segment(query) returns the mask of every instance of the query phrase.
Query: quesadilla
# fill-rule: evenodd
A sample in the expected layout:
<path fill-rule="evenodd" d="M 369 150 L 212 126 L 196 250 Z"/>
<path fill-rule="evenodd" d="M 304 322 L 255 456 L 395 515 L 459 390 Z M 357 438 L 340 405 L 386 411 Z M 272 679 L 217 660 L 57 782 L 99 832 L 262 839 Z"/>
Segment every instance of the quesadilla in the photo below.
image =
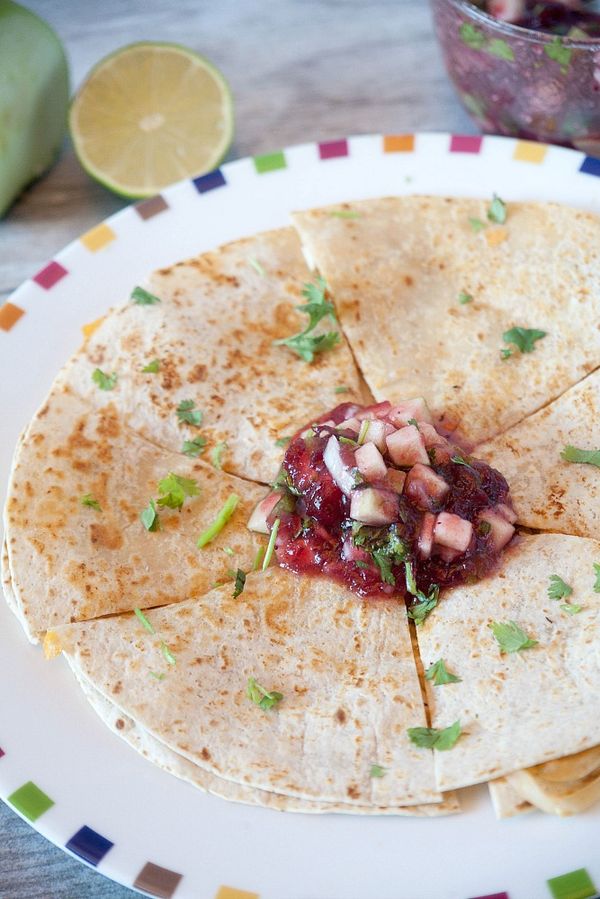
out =
<path fill-rule="evenodd" d="M 205 771 L 238 784 L 308 800 L 391 807 L 440 801 L 434 782 L 432 753 L 416 748 L 408 739 L 407 728 L 427 724 L 413 657 L 405 608 L 395 600 L 366 603 L 330 580 L 300 578 L 277 568 L 248 577 L 244 592 L 234 600 L 230 587 L 216 589 L 199 599 L 146 612 L 153 634 L 143 627 L 135 615 L 120 616 L 68 626 L 51 633 L 50 639 L 94 687 L 152 736 Z M 265 709 L 247 696 L 250 678 L 275 700 Z M 373 764 L 385 770 L 385 777 L 370 776 Z M 175 663 L 165 661 L 163 646 L 167 646 Z"/>
<path fill-rule="evenodd" d="M 462 679 L 438 689 L 427 684 L 432 726 L 444 728 L 459 720 L 461 735 L 451 752 L 435 752 L 436 783 L 441 790 L 477 783 L 600 745 L 600 701 L 597 688 L 600 664 L 597 649 L 600 631 L 600 594 L 594 591 L 594 560 L 600 561 L 600 543 L 589 539 L 553 534 L 522 536 L 518 543 L 507 551 L 494 578 L 451 590 L 418 632 L 419 648 L 425 668 L 442 655 L 449 669 Z M 561 578 L 563 599 L 551 598 L 553 578 Z"/>
<path fill-rule="evenodd" d="M 424 396 L 438 420 L 473 445 L 494 436 L 539 409 L 600 365 L 600 336 L 597 327 L 600 303 L 600 217 L 556 204 L 510 203 L 493 213 L 489 203 L 479 200 L 413 196 L 343 203 L 343 218 L 336 206 L 294 214 L 294 220 L 308 254 L 333 291 L 340 322 L 375 399 L 395 402 L 410 396 Z"/>
<path fill-rule="evenodd" d="M 568 390 L 555 401 L 493 440 L 478 447 L 476 454 L 503 472 L 511 486 L 511 494 L 519 522 L 526 527 L 596 538 L 600 530 L 600 372 L 595 372 Z"/>
<path fill-rule="evenodd" d="M 172 452 L 180 452 L 183 441 L 202 435 L 207 441 L 206 457 L 217 445 L 227 443 L 220 462 L 226 471 L 266 484 L 276 477 L 281 451 L 275 442 L 292 434 L 307 420 L 336 404 L 336 389 L 342 388 L 348 401 L 369 399 L 347 344 L 330 315 L 316 326 L 315 334 L 337 333 L 337 343 L 308 363 L 289 346 L 273 344 L 303 331 L 309 325 L 309 313 L 296 308 L 311 302 L 302 292 L 312 280 L 294 231 L 289 227 L 242 240 L 152 274 L 148 292 L 108 314 L 63 374 L 65 380 L 94 406 L 113 402 L 132 430 Z M 91 377 L 97 369 L 116 380 L 111 391 L 100 391 Z M 189 405 L 187 420 L 176 415 L 184 403 Z M 154 362 L 157 371 L 145 371 Z"/>
<path fill-rule="evenodd" d="M 53 626 L 123 611 L 176 602 L 208 591 L 217 580 L 230 580 L 228 569 L 249 569 L 264 538 L 251 534 L 245 526 L 250 513 L 265 488 L 217 471 L 205 462 L 158 448 L 132 431 L 112 404 L 96 411 L 67 387 L 58 385 L 32 422 L 19 447 L 14 463 L 5 512 L 5 527 L 9 565 L 19 616 L 31 640 Z M 231 495 L 239 498 L 231 519 L 214 540 L 202 548 L 196 546 L 197 538 L 212 525 Z M 148 514 L 145 527 L 141 515 Z"/>

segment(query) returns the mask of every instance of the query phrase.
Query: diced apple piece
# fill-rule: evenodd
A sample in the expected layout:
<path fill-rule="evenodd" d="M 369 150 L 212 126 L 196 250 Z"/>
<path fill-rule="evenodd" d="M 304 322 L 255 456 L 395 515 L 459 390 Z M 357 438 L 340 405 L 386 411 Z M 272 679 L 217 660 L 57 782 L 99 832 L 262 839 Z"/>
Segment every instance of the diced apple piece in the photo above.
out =
<path fill-rule="evenodd" d="M 473 527 L 470 521 L 463 519 L 459 516 L 452 513 L 441 512 L 436 516 L 436 520 L 434 528 L 434 541 L 444 546 L 462 553 L 466 551 L 471 541 L 473 533 Z"/>
<path fill-rule="evenodd" d="M 360 423 L 356 417 L 351 417 L 337 425 L 337 430 L 347 430 L 352 432 L 358 434 L 360 430 Z"/>
<path fill-rule="evenodd" d="M 399 404 L 391 408 L 387 416 L 392 423 L 398 427 L 408 424 L 411 419 L 415 419 L 418 423 L 425 422 L 432 424 L 432 417 L 428 407 L 425 401 L 422 397 L 418 397 Z"/>
<path fill-rule="evenodd" d="M 381 420 L 371 420 L 369 423 L 367 432 L 364 440 L 374 444 L 381 453 L 386 452 L 386 428 L 392 428 Z"/>
<path fill-rule="evenodd" d="M 352 472 L 353 464 L 353 451 L 343 452 L 338 439 L 333 435 L 331 435 L 325 448 L 323 455 L 323 460 L 333 479 L 342 492 L 349 496 L 355 487 L 355 480 Z"/>
<path fill-rule="evenodd" d="M 502 515 L 491 509 L 486 509 L 479 513 L 478 518 L 479 522 L 487 522 L 490 526 L 490 530 L 488 540 L 493 549 L 498 552 L 510 541 L 515 531 L 514 526 Z"/>
<path fill-rule="evenodd" d="M 397 469 L 389 468 L 387 472 L 387 482 L 393 490 L 399 494 L 403 493 L 403 490 L 406 478 L 406 473 Z"/>
<path fill-rule="evenodd" d="M 495 18 L 503 21 L 512 23 L 516 22 L 525 15 L 526 9 L 525 0 L 489 0 L 488 5 L 488 12 Z"/>
<path fill-rule="evenodd" d="M 426 512 L 423 517 L 417 543 L 419 555 L 425 559 L 430 558 L 433 545 L 434 528 L 436 516 L 430 512 Z"/>
<path fill-rule="evenodd" d="M 379 450 L 374 443 L 370 442 L 362 445 L 355 452 L 355 456 L 356 464 L 361 474 L 367 481 L 372 482 L 385 479 L 387 474 L 387 467 L 383 458 Z"/>
<path fill-rule="evenodd" d="M 270 493 L 258 503 L 253 511 L 247 524 L 248 529 L 254 532 L 268 535 L 270 532 L 267 522 L 268 517 L 282 497 L 280 492 L 275 491 Z"/>
<path fill-rule="evenodd" d="M 517 514 L 511 507 L 506 504 L 501 503 L 494 506 L 494 511 L 498 512 L 501 516 L 505 518 L 510 524 L 514 524 L 517 520 Z"/>
<path fill-rule="evenodd" d="M 432 470 L 430 466 L 417 462 L 408 473 L 404 489 L 404 493 L 421 509 L 433 512 L 440 508 L 441 503 L 450 490 L 449 486 L 443 478 Z"/>
<path fill-rule="evenodd" d="M 428 466 L 430 463 L 422 435 L 415 425 L 409 425 L 398 430 L 387 436 L 386 441 L 388 452 L 392 460 L 396 465 L 403 466 L 411 466 L 418 462 Z"/>
<path fill-rule="evenodd" d="M 361 420 L 368 419 L 382 419 L 386 418 L 389 412 L 392 407 L 390 401 L 385 401 L 380 403 L 374 404 L 367 407 L 356 414 L 357 419 Z"/>
<path fill-rule="evenodd" d="M 441 558 L 444 562 L 450 563 L 463 554 L 459 551 L 445 546 L 440 545 L 436 545 L 433 551 L 433 555 Z"/>
<path fill-rule="evenodd" d="M 399 506 L 399 498 L 396 493 L 379 488 L 367 487 L 360 489 L 353 490 L 351 494 L 351 501 L 350 516 L 355 520 L 367 525 L 376 526 L 381 526 L 392 523 L 398 520 Z"/>

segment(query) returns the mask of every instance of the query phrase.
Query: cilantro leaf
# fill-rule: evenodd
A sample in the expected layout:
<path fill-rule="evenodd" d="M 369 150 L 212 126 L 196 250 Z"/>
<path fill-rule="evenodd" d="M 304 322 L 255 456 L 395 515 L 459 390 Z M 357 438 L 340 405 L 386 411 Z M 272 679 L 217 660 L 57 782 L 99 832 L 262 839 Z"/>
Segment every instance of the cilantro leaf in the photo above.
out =
<path fill-rule="evenodd" d="M 233 595 L 233 598 L 237 598 L 243 591 L 245 586 L 246 578 L 246 574 L 243 570 L 238 568 L 235 575 L 235 583 Z"/>
<path fill-rule="evenodd" d="M 135 304 L 142 305 L 153 305 L 161 302 L 160 298 L 141 287 L 137 286 L 133 290 L 130 297 L 134 302 Z"/>
<path fill-rule="evenodd" d="M 460 682 L 462 679 L 447 671 L 444 660 L 440 659 L 432 664 L 425 672 L 425 679 L 433 681 L 434 686 L 438 686 L 453 683 Z"/>
<path fill-rule="evenodd" d="M 94 498 L 92 494 L 84 494 L 80 499 L 81 504 L 84 506 L 89 507 L 97 511 L 102 511 L 101 507 L 98 501 Z"/>
<path fill-rule="evenodd" d="M 535 329 L 529 329 L 518 327 L 514 327 L 503 333 L 502 337 L 504 342 L 515 345 L 521 353 L 531 353 L 535 348 L 535 343 L 547 335 L 547 332 Z M 513 351 L 502 350 L 503 358 L 504 354 L 508 352 L 512 355 Z"/>
<path fill-rule="evenodd" d="M 359 212 L 354 210 L 346 209 L 340 210 L 334 210 L 329 213 L 331 217 L 336 217 L 342 219 L 355 219 L 361 217 Z"/>
<path fill-rule="evenodd" d="M 504 622 L 494 622 L 489 625 L 500 647 L 501 653 L 512 653 L 537 646 L 539 641 L 530 639 L 527 635 L 514 621 Z"/>
<path fill-rule="evenodd" d="M 594 592 L 600 593 L 600 564 L 596 563 L 593 563 L 594 570 L 595 576 L 595 582 L 593 588 Z"/>
<path fill-rule="evenodd" d="M 546 43 L 544 46 L 544 51 L 549 58 L 559 64 L 563 70 L 567 69 L 570 63 L 572 54 L 572 49 L 564 46 L 563 42 L 561 37 L 557 36 L 551 43 Z"/>
<path fill-rule="evenodd" d="M 167 662 L 171 665 L 176 665 L 176 660 L 173 654 L 166 643 L 163 641 L 161 641 L 160 648 L 163 656 Z"/>
<path fill-rule="evenodd" d="M 421 748 L 437 749 L 439 751 L 446 751 L 451 749 L 455 745 L 461 734 L 460 720 L 457 720 L 447 728 L 441 729 L 421 727 L 413 728 L 409 728 L 407 732 L 412 743 Z"/>
<path fill-rule="evenodd" d="M 157 357 L 141 369 L 142 373 L 158 373 L 160 369 L 160 361 Z"/>
<path fill-rule="evenodd" d="M 137 617 L 140 621 L 145 629 L 151 634 L 156 634 L 153 626 L 144 613 L 143 613 L 139 607 L 134 608 L 134 612 Z"/>
<path fill-rule="evenodd" d="M 380 571 L 380 578 L 382 582 L 394 586 L 396 583 L 394 575 L 391 569 L 390 559 L 382 549 L 377 549 L 372 552 L 372 556 Z"/>
<path fill-rule="evenodd" d="M 464 305 L 472 302 L 474 298 L 471 294 L 462 291 L 459 293 L 458 300 L 459 304 Z"/>
<path fill-rule="evenodd" d="M 595 466 L 600 467 L 600 449 L 596 450 L 585 450 L 576 448 L 571 445 L 566 445 L 560 454 L 562 459 L 569 462 L 590 464 Z"/>
<path fill-rule="evenodd" d="M 377 764 L 373 764 L 370 769 L 370 778 L 380 778 L 384 777 L 387 772 L 387 769 Z"/>
<path fill-rule="evenodd" d="M 329 316 L 335 322 L 337 322 L 334 305 L 326 300 L 326 283 L 322 277 L 317 277 L 315 281 L 304 284 L 302 294 L 308 302 L 295 307 L 309 316 L 309 321 L 304 330 L 290 337 L 273 341 L 273 345 L 285 345 L 294 351 L 306 362 L 312 362 L 315 354 L 329 350 L 340 342 L 339 332 L 332 332 L 310 337 L 310 333 L 324 317 Z"/>
<path fill-rule="evenodd" d="M 494 193 L 492 202 L 487 212 L 487 218 L 491 221 L 498 224 L 504 224 L 507 217 L 506 205 L 502 199 L 495 194 Z"/>
<path fill-rule="evenodd" d="M 290 442 L 292 438 L 288 436 L 285 436 L 280 438 L 275 441 L 275 446 L 282 448 L 283 448 L 287 447 Z"/>
<path fill-rule="evenodd" d="M 97 367 L 92 374 L 92 380 L 100 389 L 108 391 L 114 389 L 117 381 L 117 374 L 113 372 L 112 374 L 107 374 Z"/>
<path fill-rule="evenodd" d="M 549 579 L 550 581 L 550 585 L 547 592 L 550 599 L 557 600 L 570 596 L 573 592 L 573 588 L 567 584 L 557 575 L 551 575 Z"/>
<path fill-rule="evenodd" d="M 339 386 L 334 389 L 334 393 L 337 394 L 341 394 L 345 393 L 350 392 L 350 388 L 347 386 Z"/>
<path fill-rule="evenodd" d="M 490 39 L 485 49 L 487 53 L 498 58 L 506 61 L 513 62 L 515 58 L 514 52 L 511 46 L 504 40 L 495 38 L 497 39 Z"/>
<path fill-rule="evenodd" d="M 255 677 L 249 677 L 247 682 L 246 695 L 250 700 L 264 710 L 268 710 L 274 707 L 283 699 L 283 695 L 276 691 L 268 691 L 256 681 Z"/>
<path fill-rule="evenodd" d="M 569 615 L 573 615 L 578 613 L 582 610 L 583 606 L 578 604 L 570 603 L 565 603 L 560 605 L 561 610 L 566 611 Z"/>
<path fill-rule="evenodd" d="M 207 441 L 203 436 L 198 436 L 192 440 L 185 440 L 182 447 L 182 453 L 190 457 L 196 458 L 205 451 Z"/>
<path fill-rule="evenodd" d="M 309 363 L 313 361 L 316 354 L 330 350 L 340 342 L 340 337 L 339 332 L 329 332 L 316 336 L 310 336 L 304 332 L 288 338 L 273 342 L 277 345 L 285 345 L 294 351 L 305 361 Z"/>
<path fill-rule="evenodd" d="M 482 49 L 486 41 L 486 37 L 483 32 L 470 23 L 464 22 L 459 29 L 459 35 L 461 39 L 465 44 L 473 49 Z"/>
<path fill-rule="evenodd" d="M 239 496 L 233 493 L 231 493 L 225 503 L 218 513 L 215 520 L 199 537 L 196 544 L 198 548 L 202 548 L 212 541 L 221 531 L 233 515 L 239 501 Z"/>
<path fill-rule="evenodd" d="M 506 348 L 504 348 L 500 350 L 501 359 L 504 360 L 502 361 L 506 360 L 514 355 L 514 354 L 513 350 Z"/>
<path fill-rule="evenodd" d="M 474 233 L 478 233 L 486 227 L 486 224 L 481 219 L 477 218 L 469 217 L 469 223 L 471 228 Z"/>
<path fill-rule="evenodd" d="M 408 608 L 408 617 L 413 620 L 417 626 L 422 624 L 433 609 L 437 606 L 439 597 L 439 585 L 435 584 L 430 587 L 429 595 L 426 595 L 417 588 L 411 561 L 405 561 L 405 575 L 407 592 L 415 598 Z"/>
<path fill-rule="evenodd" d="M 222 441 L 215 445 L 215 446 L 211 452 L 210 457 L 211 462 L 214 468 L 218 470 L 222 470 L 222 461 L 223 455 L 228 448 L 228 445 L 226 441 Z"/>
<path fill-rule="evenodd" d="M 196 426 L 200 426 L 203 418 L 203 414 L 201 410 L 195 410 L 195 400 L 182 400 L 176 410 L 177 416 L 180 422 L 184 422 Z"/>
<path fill-rule="evenodd" d="M 181 508 L 186 497 L 196 496 L 200 493 L 196 479 L 189 479 L 170 472 L 167 477 L 158 482 L 157 489 L 163 495 L 156 501 L 159 506 L 171 508 Z"/>
<path fill-rule="evenodd" d="M 249 257 L 248 262 L 253 269 L 262 277 L 266 276 L 265 270 L 261 263 L 254 257 Z"/>
<path fill-rule="evenodd" d="M 166 675 L 165 673 L 159 673 L 154 671 L 150 671 L 150 676 L 151 676 L 157 680 L 161 681 L 165 679 Z"/>
<path fill-rule="evenodd" d="M 142 523 L 146 529 L 151 532 L 155 532 L 161 529 L 160 519 L 156 509 L 156 505 L 153 499 L 150 499 L 148 507 L 140 513 L 140 518 Z"/>

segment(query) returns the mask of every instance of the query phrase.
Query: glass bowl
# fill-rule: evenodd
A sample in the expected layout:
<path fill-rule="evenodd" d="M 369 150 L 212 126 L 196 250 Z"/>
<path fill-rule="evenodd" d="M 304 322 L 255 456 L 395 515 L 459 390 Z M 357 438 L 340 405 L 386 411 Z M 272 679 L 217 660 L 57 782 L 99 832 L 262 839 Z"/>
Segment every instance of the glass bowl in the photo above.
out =
<path fill-rule="evenodd" d="M 537 32 L 496 20 L 465 0 L 430 0 L 438 39 L 442 49 L 447 70 L 464 106 L 483 131 L 575 147 L 589 154 L 600 156 L 600 40 L 578 40 Z"/>

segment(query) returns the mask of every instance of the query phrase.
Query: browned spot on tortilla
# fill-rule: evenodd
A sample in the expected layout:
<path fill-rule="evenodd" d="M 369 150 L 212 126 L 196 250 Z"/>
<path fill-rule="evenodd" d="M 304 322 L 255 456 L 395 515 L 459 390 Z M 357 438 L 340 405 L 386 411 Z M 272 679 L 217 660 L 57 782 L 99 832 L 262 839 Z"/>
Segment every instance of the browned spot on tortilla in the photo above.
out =
<path fill-rule="evenodd" d="M 347 719 L 347 716 L 345 710 L 341 708 L 340 708 L 336 711 L 335 716 L 336 720 L 341 724 L 345 723 Z"/>
<path fill-rule="evenodd" d="M 268 626 L 271 630 L 284 635 L 289 632 L 288 621 L 289 604 L 284 600 L 275 600 L 266 606 L 265 613 L 265 619 Z"/>
<path fill-rule="evenodd" d="M 207 372 L 207 368 L 205 364 L 198 363 L 194 365 L 189 374 L 187 379 L 189 383 L 194 383 L 205 380 Z"/>
<path fill-rule="evenodd" d="M 120 730 L 124 729 L 125 723 L 122 718 L 118 718 L 115 723 L 115 727 L 119 730 Z"/>
<path fill-rule="evenodd" d="M 116 528 L 93 522 L 90 526 L 90 540 L 93 545 L 113 550 L 122 548 L 123 540 L 121 533 Z"/>
<path fill-rule="evenodd" d="M 408 286 L 413 286 L 414 282 L 413 278 L 409 275 L 405 275 L 404 277 L 404 281 L 407 287 Z"/>
<path fill-rule="evenodd" d="M 122 690 L 122 683 L 119 679 L 112 689 L 112 693 L 117 696 Z"/>
<path fill-rule="evenodd" d="M 205 746 L 201 751 L 201 757 L 206 761 L 210 760 L 211 756 L 210 752 L 209 751 Z"/>
<path fill-rule="evenodd" d="M 160 370 L 162 388 L 166 390 L 173 390 L 179 388 L 182 384 L 182 380 L 177 370 L 176 364 L 172 358 L 168 358 L 161 360 Z"/>
<path fill-rule="evenodd" d="M 347 788 L 347 795 L 352 799 L 356 799 L 360 798 L 360 790 L 356 784 L 350 784 Z"/>

